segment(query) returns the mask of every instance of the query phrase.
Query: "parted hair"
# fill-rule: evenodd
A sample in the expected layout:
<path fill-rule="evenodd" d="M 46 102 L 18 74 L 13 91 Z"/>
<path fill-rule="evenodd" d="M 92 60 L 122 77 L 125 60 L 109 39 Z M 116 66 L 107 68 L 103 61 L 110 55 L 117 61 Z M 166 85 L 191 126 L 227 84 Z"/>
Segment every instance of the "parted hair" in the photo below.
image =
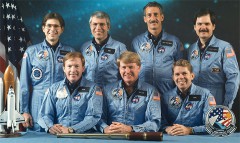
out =
<path fill-rule="evenodd" d="M 176 66 L 187 67 L 191 74 L 193 71 L 193 70 L 192 66 L 189 61 L 182 59 L 177 60 L 179 61 L 174 62 L 172 69 L 172 73 L 174 73 L 174 69 Z"/>
<path fill-rule="evenodd" d="M 141 63 L 139 55 L 136 53 L 128 51 L 126 51 L 122 53 L 117 60 L 117 64 L 119 68 L 120 66 L 120 61 L 127 64 L 130 63 L 135 63 L 139 66 L 141 66 Z"/>
<path fill-rule="evenodd" d="M 47 20 L 50 19 L 57 19 L 59 22 L 61 27 L 64 27 L 65 25 L 64 19 L 63 18 L 60 14 L 52 12 L 47 14 L 46 14 L 43 19 L 42 22 L 42 26 L 45 26 Z"/>
<path fill-rule="evenodd" d="M 80 52 L 70 52 L 66 54 L 63 59 L 63 65 L 65 68 L 65 62 L 70 59 L 79 58 L 80 58 L 82 62 L 82 66 L 85 66 L 85 60 L 83 56 Z"/>

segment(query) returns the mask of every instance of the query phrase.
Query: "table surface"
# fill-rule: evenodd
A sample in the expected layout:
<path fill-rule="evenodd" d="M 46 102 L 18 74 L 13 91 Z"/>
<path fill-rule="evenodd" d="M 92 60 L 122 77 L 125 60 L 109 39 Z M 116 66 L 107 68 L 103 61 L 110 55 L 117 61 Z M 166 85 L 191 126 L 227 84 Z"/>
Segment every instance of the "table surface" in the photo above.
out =
<path fill-rule="evenodd" d="M 57 138 L 56 136 L 45 133 L 35 132 L 23 132 L 21 137 L 4 138 L 0 138 L 0 142 L 3 143 L 75 143 L 79 142 L 84 143 L 120 143 L 127 142 L 144 143 L 149 142 L 154 143 L 160 141 L 139 141 L 121 140 L 101 139 L 90 139 L 70 138 Z M 198 135 L 178 136 L 170 136 L 166 134 L 163 134 L 163 141 L 161 142 L 170 143 L 219 143 L 238 143 L 240 139 L 240 133 L 234 133 L 230 135 L 225 137 L 214 137 L 210 135 Z"/>

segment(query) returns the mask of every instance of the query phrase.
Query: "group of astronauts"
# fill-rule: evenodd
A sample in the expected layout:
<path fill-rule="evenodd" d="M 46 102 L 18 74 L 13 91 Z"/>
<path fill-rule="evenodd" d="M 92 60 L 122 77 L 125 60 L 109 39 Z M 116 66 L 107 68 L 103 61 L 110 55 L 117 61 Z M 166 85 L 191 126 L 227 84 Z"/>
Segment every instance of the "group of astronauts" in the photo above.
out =
<path fill-rule="evenodd" d="M 126 45 L 113 39 L 109 34 L 110 26 L 110 19 L 107 13 L 100 11 L 94 12 L 90 18 L 89 23 L 93 39 L 83 44 L 79 51 L 61 43 L 58 39 L 63 32 L 65 24 L 63 18 L 58 13 L 48 13 L 42 20 L 42 30 L 45 34 L 45 40 L 41 43 L 28 47 L 24 54 L 21 68 L 20 81 L 21 86 L 20 103 L 20 111 L 25 119 L 24 127 L 31 131 L 45 131 L 52 134 L 63 133 L 86 133 L 91 132 L 114 133 L 145 132 L 152 132 L 163 131 L 170 135 L 206 134 L 205 125 L 205 115 L 211 106 L 222 105 L 232 108 L 239 86 L 239 68 L 234 50 L 229 43 L 216 38 L 212 33 L 215 29 L 216 15 L 209 9 L 201 9 L 196 13 L 193 23 L 194 29 L 199 38 L 196 43 L 191 44 L 186 55 L 182 44 L 177 37 L 164 31 L 162 27 L 164 16 L 162 5 L 156 2 L 149 2 L 143 9 L 143 15 L 144 21 L 147 25 L 147 31 L 133 39 L 131 48 L 128 52 Z"/>

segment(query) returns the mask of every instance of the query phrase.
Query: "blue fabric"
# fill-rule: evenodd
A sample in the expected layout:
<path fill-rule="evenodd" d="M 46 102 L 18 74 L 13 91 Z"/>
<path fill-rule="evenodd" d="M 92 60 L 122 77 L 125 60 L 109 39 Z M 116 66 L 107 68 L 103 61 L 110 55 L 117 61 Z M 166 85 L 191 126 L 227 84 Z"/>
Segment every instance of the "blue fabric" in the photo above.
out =
<path fill-rule="evenodd" d="M 176 87 L 163 95 L 161 99 L 162 107 L 162 114 L 163 116 L 162 127 L 164 130 L 167 126 L 171 126 L 174 124 L 179 124 L 183 125 L 187 127 L 192 127 L 194 131 L 195 134 L 198 134 L 207 133 L 205 129 L 205 120 L 207 111 L 210 109 L 209 100 L 209 98 L 214 98 L 210 92 L 209 90 L 200 87 L 193 84 L 191 86 L 190 94 L 184 99 L 183 99 L 178 95 L 177 91 L 177 87 Z M 190 101 L 189 98 L 191 96 L 200 96 L 199 100 L 197 101 Z"/>
<path fill-rule="evenodd" d="M 66 46 L 60 43 L 55 52 L 51 48 L 47 46 L 45 39 L 42 43 L 28 47 L 24 54 L 22 61 L 20 79 L 20 90 L 21 88 L 20 97 L 20 113 L 30 113 L 32 116 L 34 125 L 33 130 L 40 130 L 39 126 L 37 123 L 37 118 L 42 101 L 45 93 L 48 88 L 54 83 L 64 79 L 64 76 L 62 60 L 66 53 L 69 52 L 74 51 L 74 49 L 68 46 Z"/>
<path fill-rule="evenodd" d="M 108 41 L 101 49 L 99 55 L 97 53 L 96 49 L 93 44 L 91 40 L 83 44 L 80 50 L 84 57 L 86 62 L 85 65 L 85 70 L 84 75 L 88 80 L 93 81 L 99 86 L 103 87 L 105 85 L 109 83 L 115 82 L 119 80 L 120 80 L 120 76 L 117 64 L 117 59 L 123 52 L 127 50 L 125 45 L 122 43 L 111 38 L 111 36 L 110 36 Z"/>
<path fill-rule="evenodd" d="M 183 50 L 184 50 L 180 41 L 178 38 L 163 31 L 162 36 L 157 46 L 155 47 L 151 40 L 148 36 L 148 32 L 146 32 L 138 36 L 133 40 L 132 45 L 132 51 L 138 53 L 141 59 L 141 70 L 139 75 L 139 79 L 148 83 L 156 87 L 159 91 L 162 94 L 171 89 L 175 87 L 175 85 L 172 79 L 172 67 L 173 63 L 179 59 L 183 58 Z"/>
<path fill-rule="evenodd" d="M 160 127 L 161 115 L 160 96 L 157 90 L 151 85 L 144 82 L 138 82 L 137 88 L 131 95 L 127 100 L 127 94 L 122 84 L 122 80 L 105 86 L 103 90 L 104 98 L 103 111 L 102 120 L 98 123 L 100 132 L 103 132 L 104 128 L 111 124 L 113 122 L 120 122 L 127 125 L 131 125 L 133 127 L 133 131 L 138 132 L 154 132 L 158 131 Z M 158 100 L 155 100 L 154 96 L 158 96 Z"/>
<path fill-rule="evenodd" d="M 38 122 L 41 127 L 47 132 L 49 128 L 56 124 L 60 124 L 64 126 L 73 128 L 75 132 L 79 133 L 88 131 L 94 127 L 101 118 L 102 110 L 102 92 L 99 96 L 97 88 L 93 82 L 89 81 L 82 77 L 81 81 L 77 88 L 76 88 L 72 94 L 70 94 L 65 81 L 66 79 L 52 85 L 49 90 L 44 97 L 43 103 L 39 112 L 39 118 Z"/>
<path fill-rule="evenodd" d="M 195 75 L 195 79 L 192 81 L 197 85 L 209 89 L 211 93 L 215 96 L 216 102 L 219 105 L 223 105 L 228 107 L 231 109 L 235 98 L 237 94 L 239 86 L 240 77 L 239 70 L 239 66 L 235 55 L 232 46 L 228 43 L 217 38 L 213 36 L 209 44 L 206 48 L 202 56 L 202 61 L 200 55 L 200 50 L 198 44 L 199 41 L 190 46 L 188 56 L 190 62 L 193 67 L 193 71 Z"/>

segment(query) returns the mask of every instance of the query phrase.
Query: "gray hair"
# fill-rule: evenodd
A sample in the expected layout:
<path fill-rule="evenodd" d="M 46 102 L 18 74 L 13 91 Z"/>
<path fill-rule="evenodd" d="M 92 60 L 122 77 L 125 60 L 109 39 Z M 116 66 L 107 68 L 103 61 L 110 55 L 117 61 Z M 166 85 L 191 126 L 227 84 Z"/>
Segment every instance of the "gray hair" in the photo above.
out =
<path fill-rule="evenodd" d="M 106 21 L 109 28 L 110 26 L 110 18 L 108 14 L 102 11 L 97 11 L 93 13 L 92 14 L 89 20 L 89 24 L 91 24 L 93 16 L 94 17 L 102 19 L 106 19 Z"/>

